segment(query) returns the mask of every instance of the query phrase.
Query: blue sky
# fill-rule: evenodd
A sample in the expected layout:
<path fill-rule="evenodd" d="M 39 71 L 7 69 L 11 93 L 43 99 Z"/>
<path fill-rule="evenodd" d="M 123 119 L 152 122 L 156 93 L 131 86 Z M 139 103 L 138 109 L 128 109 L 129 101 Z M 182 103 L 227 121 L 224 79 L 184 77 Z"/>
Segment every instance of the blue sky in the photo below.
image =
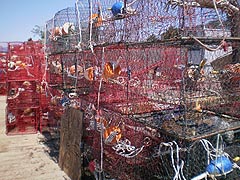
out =
<path fill-rule="evenodd" d="M 74 7 L 76 0 L 0 0 L 0 42 L 19 41 L 25 41 L 29 38 L 37 39 L 31 31 L 35 25 L 44 26 L 47 20 L 51 19 L 57 11 L 69 7 Z"/>

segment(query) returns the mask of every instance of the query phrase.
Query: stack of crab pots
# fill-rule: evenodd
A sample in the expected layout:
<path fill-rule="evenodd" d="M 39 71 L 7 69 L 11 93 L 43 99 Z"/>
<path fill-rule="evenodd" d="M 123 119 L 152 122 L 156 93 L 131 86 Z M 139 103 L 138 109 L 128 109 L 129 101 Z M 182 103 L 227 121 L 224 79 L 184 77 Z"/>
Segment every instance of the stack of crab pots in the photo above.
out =
<path fill-rule="evenodd" d="M 41 87 L 40 78 L 42 77 L 40 69 L 43 56 L 42 45 L 39 41 L 28 41 L 26 42 L 14 42 L 8 43 L 8 54 L 6 71 L 7 75 L 6 83 L 7 85 L 7 96 L 6 119 L 6 133 L 9 135 L 20 134 L 37 133 L 39 125 L 40 107 L 40 101 Z"/>

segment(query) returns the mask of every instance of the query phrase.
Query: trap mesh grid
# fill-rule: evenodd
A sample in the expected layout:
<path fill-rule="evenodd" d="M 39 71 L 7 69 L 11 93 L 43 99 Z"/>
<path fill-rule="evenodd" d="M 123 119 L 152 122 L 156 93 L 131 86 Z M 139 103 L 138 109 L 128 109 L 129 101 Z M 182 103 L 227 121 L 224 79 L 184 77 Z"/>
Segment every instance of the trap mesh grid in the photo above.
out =
<path fill-rule="evenodd" d="M 216 8 L 207 4 L 211 1 L 203 1 L 201 5 L 196 1 L 197 6 L 192 5 L 194 1 L 187 1 L 183 3 L 180 1 L 155 1 L 141 0 L 133 1 L 133 3 L 126 1 L 126 7 L 130 8 L 133 11 L 124 13 L 124 9 L 120 9 L 122 13 L 116 15 L 111 13 L 114 12 L 108 9 L 114 8 L 115 0 L 97 2 L 99 1 L 78 1 L 75 7 L 71 7 L 61 10 L 55 14 L 53 18 L 46 23 L 46 43 L 48 48 L 48 52 L 56 52 L 67 51 L 76 49 L 76 47 L 85 49 L 91 46 L 107 43 L 122 42 L 136 42 L 173 39 L 186 37 L 199 41 L 201 37 L 205 38 L 212 37 L 223 39 L 231 34 L 231 36 L 236 37 L 238 36 L 238 26 L 236 21 L 238 9 L 231 10 L 228 6 L 224 7 L 220 1 Z M 237 8 L 231 1 L 230 5 Z"/>
<path fill-rule="evenodd" d="M 155 1 L 139 0 L 132 3 L 127 1 L 126 8 L 114 15 L 110 9 L 116 1 L 85 1 L 79 1 L 74 8 L 69 8 L 59 11 L 47 24 L 47 37 L 46 44 L 48 56 L 50 83 L 53 87 L 61 89 L 71 99 L 68 95 L 76 92 L 82 108 L 85 112 L 85 132 L 86 144 L 91 150 L 91 158 L 95 159 L 100 166 L 100 169 L 117 179 L 172 179 L 176 174 L 172 165 L 171 150 L 172 146 L 163 148 L 161 152 L 157 151 L 160 144 L 175 141 L 181 150 L 179 156 L 185 163 L 183 167 L 183 173 L 186 179 L 190 179 L 205 171 L 207 164 L 207 154 L 200 141 L 207 138 L 215 147 L 217 134 L 221 134 L 226 144 L 225 150 L 232 157 L 239 155 L 239 63 L 238 53 L 239 43 L 239 25 L 236 20 L 238 16 L 238 2 L 230 2 L 226 4 L 221 0 L 216 4 L 212 1 Z M 131 148 L 124 153 L 117 148 L 120 142 Z M 230 179 L 238 178 L 238 173 L 234 170 L 225 176 Z M 61 30 L 60 34 L 54 34 L 56 30 Z M 67 27 L 68 34 L 62 30 Z M 221 176 L 216 179 L 226 178 Z"/>

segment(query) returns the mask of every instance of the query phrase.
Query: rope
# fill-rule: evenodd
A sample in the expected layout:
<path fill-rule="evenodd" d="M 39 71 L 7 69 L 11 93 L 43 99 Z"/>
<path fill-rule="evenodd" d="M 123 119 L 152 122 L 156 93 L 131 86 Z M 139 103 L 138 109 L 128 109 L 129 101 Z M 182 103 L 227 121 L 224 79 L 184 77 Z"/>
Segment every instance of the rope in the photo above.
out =
<path fill-rule="evenodd" d="M 238 168 L 236 169 L 240 170 L 240 167 L 235 163 L 233 163 L 233 168 Z"/>
<path fill-rule="evenodd" d="M 213 0 L 213 3 L 215 11 L 217 15 L 217 16 L 222 28 L 224 36 L 220 44 L 221 45 L 217 45 L 219 46 L 215 48 L 212 48 L 208 46 L 195 37 L 193 36 L 191 36 L 194 40 L 202 46 L 209 51 L 216 51 L 220 49 L 220 47 L 221 49 L 226 39 L 226 32 L 223 24 L 218 11 L 216 3 L 216 0 Z"/>
<path fill-rule="evenodd" d="M 92 13 L 93 15 L 92 10 L 92 0 L 89 0 L 90 4 L 90 25 L 89 40 L 89 47 L 94 55 L 94 52 L 92 42 L 92 28 L 93 26 Z"/>
<path fill-rule="evenodd" d="M 103 155 L 104 151 L 103 142 L 103 129 L 104 131 L 103 127 L 102 123 L 103 125 L 102 118 L 101 118 L 99 113 L 100 109 L 100 93 L 102 85 L 102 79 L 103 81 L 102 77 L 100 80 L 98 93 L 97 100 L 97 112 L 100 119 L 100 129 L 101 127 L 100 132 L 100 142 L 101 150 L 100 159 L 101 157 L 100 162 L 100 168 L 99 172 L 102 172 L 103 170 Z"/>
<path fill-rule="evenodd" d="M 218 137 L 217 142 L 217 146 L 215 149 L 213 146 L 208 140 L 204 139 L 200 140 L 200 141 L 202 144 L 204 148 L 207 152 L 208 156 L 208 164 L 211 162 L 209 161 L 215 158 L 218 157 L 219 154 L 222 154 L 226 156 L 230 156 L 228 154 L 223 151 L 223 147 L 222 145 L 220 149 L 219 146 L 220 137 Z M 223 141 L 222 138 L 221 136 L 221 140 Z M 219 134 L 218 136 L 220 136 Z"/>
<path fill-rule="evenodd" d="M 43 73 L 41 84 L 42 86 L 45 85 L 45 88 L 44 88 L 46 96 L 47 96 L 47 93 L 48 91 L 52 99 L 53 97 L 53 96 L 50 90 L 49 89 L 48 83 L 46 78 L 47 68 L 48 68 L 47 57 L 43 58 L 45 59 L 45 64 L 42 65 L 45 65 L 44 74 Z"/>
<path fill-rule="evenodd" d="M 139 148 L 135 148 L 137 147 L 131 145 L 131 142 L 127 139 L 123 140 L 120 140 L 116 145 L 112 147 L 116 154 L 117 154 L 126 158 L 131 158 L 136 157 L 141 151 L 142 153 L 142 151 L 144 147 L 144 145 Z"/>
<path fill-rule="evenodd" d="M 76 3 L 75 3 L 77 11 L 77 18 L 78 22 L 79 36 L 79 42 L 77 46 L 78 49 L 81 50 L 82 50 L 81 46 L 82 42 L 82 32 L 80 20 L 80 15 L 78 5 L 79 0 L 76 0 Z"/>
<path fill-rule="evenodd" d="M 172 166 L 174 170 L 175 174 L 173 178 L 173 180 L 186 180 L 186 179 L 183 173 L 184 161 L 182 160 L 180 160 L 179 156 L 179 152 L 181 149 L 175 141 L 171 142 L 165 143 L 164 142 L 159 145 L 158 152 L 157 151 L 154 155 L 154 157 L 160 156 L 162 154 L 161 149 L 163 146 L 169 147 L 170 148 L 171 160 Z M 174 151 L 173 146 L 175 145 L 176 147 L 176 160 L 175 162 L 174 155 Z"/>
<path fill-rule="evenodd" d="M 137 1 L 139 0 L 135 0 L 130 3 L 126 4 L 127 7 L 131 6 Z"/>
<path fill-rule="evenodd" d="M 216 162 L 217 160 L 217 158 L 225 156 L 226 157 L 230 157 L 228 156 L 230 155 L 223 151 L 223 139 L 221 135 L 219 133 L 217 137 L 216 148 L 214 148 L 212 144 L 209 141 L 205 139 L 201 139 L 200 141 L 207 153 L 207 164 L 210 164 L 210 161 L 215 159 Z M 211 179 L 216 179 L 215 176 L 217 175 L 213 174 L 210 174 L 207 172 L 204 173 L 192 179 L 200 179 L 204 178 L 207 179 L 207 176 L 213 178 Z M 222 173 L 216 176 L 222 175 L 226 175 L 225 176 L 230 172 L 225 172 L 224 168 L 222 165 L 221 170 Z M 231 168 L 236 168 L 240 169 L 238 165 L 235 163 L 233 163 L 233 167 Z M 217 164 L 214 164 L 214 169 L 218 169 Z M 192 147 L 191 145 L 190 149 Z"/>

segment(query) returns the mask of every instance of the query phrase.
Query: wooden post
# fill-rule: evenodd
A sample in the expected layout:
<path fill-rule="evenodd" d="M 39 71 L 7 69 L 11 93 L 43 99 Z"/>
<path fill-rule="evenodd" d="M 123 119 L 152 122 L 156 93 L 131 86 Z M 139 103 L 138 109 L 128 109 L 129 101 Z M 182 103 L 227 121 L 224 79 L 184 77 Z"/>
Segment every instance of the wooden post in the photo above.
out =
<path fill-rule="evenodd" d="M 82 139 L 83 131 L 82 123 L 83 119 L 83 112 L 79 110 L 72 108 L 67 108 L 64 114 L 61 119 L 60 140 L 59 162 L 59 165 L 62 170 L 73 180 L 81 180 L 81 171 L 82 167 L 81 156 L 81 152 L 80 147 Z"/>

